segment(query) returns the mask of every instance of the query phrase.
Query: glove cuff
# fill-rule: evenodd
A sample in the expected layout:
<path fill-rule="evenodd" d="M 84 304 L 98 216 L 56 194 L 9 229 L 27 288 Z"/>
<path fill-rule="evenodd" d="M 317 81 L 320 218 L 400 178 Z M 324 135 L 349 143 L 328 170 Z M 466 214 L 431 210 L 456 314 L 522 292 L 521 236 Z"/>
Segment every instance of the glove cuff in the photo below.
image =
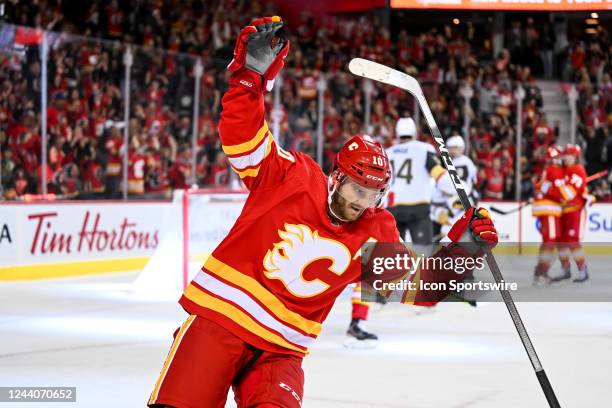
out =
<path fill-rule="evenodd" d="M 470 223 L 472 220 L 474 212 L 474 207 L 472 207 L 466 212 L 465 212 L 461 218 L 455 222 L 447 234 L 448 237 L 454 242 L 459 242 L 465 239 L 464 235 L 466 231 L 468 231 Z"/>
<path fill-rule="evenodd" d="M 244 67 L 239 70 L 231 75 L 229 81 L 230 86 L 237 86 L 254 93 L 260 94 L 264 92 L 263 85 L 263 80 L 262 76 L 258 73 Z"/>

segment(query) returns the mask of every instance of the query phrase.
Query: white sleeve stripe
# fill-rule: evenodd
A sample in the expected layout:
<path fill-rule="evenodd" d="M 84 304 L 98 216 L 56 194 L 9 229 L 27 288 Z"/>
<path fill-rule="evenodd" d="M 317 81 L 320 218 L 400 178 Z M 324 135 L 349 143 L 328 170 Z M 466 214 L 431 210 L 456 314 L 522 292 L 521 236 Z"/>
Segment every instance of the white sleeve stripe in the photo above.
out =
<path fill-rule="evenodd" d="M 265 154 L 267 150 L 269 144 L 273 140 L 269 132 L 268 135 L 263 143 L 255 150 L 245 155 L 234 157 L 228 157 L 230 163 L 235 169 L 239 171 L 244 169 L 248 167 L 256 166 L 265 158 Z"/>

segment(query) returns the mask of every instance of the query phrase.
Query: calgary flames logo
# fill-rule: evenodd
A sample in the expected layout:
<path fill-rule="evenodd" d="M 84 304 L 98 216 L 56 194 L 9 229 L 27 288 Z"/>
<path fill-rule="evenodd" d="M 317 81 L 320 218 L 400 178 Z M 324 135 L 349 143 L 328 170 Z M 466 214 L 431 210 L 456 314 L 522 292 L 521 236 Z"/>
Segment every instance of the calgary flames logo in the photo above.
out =
<path fill-rule="evenodd" d="M 351 259 L 349 250 L 340 242 L 330 239 L 320 237 L 317 231 L 312 231 L 307 225 L 284 224 L 285 230 L 279 230 L 279 235 L 282 241 L 275 243 L 273 249 L 267 251 L 263 262 L 266 276 L 270 279 L 279 279 L 293 295 L 300 297 L 309 297 L 317 295 L 328 289 L 330 285 L 319 279 L 305 280 L 303 276 L 304 269 L 314 261 L 322 259 L 329 259 L 332 263 L 328 270 L 339 276 L 348 269 Z"/>

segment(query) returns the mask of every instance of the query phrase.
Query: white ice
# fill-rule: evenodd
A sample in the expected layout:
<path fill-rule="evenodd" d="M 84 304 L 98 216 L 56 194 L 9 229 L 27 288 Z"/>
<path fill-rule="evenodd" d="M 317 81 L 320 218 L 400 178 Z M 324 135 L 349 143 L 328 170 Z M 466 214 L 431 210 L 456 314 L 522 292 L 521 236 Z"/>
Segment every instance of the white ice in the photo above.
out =
<path fill-rule="evenodd" d="M 417 408 L 547 407 L 546 403 L 532 369 L 503 303 L 486 303 L 473 308 L 463 304 L 441 304 L 431 312 L 418 314 L 409 306 L 390 305 L 371 313 L 369 328 L 380 336 L 378 348 L 370 350 L 349 350 L 342 347 L 351 310 L 347 298 L 339 300 L 326 322 L 322 334 L 304 361 L 306 379 L 304 408 L 384 407 Z M 187 317 L 176 302 L 160 302 L 135 299 L 129 292 L 134 272 L 84 277 L 0 284 L 0 386 L 77 386 L 77 404 L 0 404 L 4 406 L 79 407 L 144 407 L 170 345 L 172 332 Z M 612 395 L 610 372 L 612 365 L 612 303 L 520 303 L 518 307 L 544 366 L 563 407 L 611 407 Z M 230 398 L 227 407 L 235 406 Z"/>

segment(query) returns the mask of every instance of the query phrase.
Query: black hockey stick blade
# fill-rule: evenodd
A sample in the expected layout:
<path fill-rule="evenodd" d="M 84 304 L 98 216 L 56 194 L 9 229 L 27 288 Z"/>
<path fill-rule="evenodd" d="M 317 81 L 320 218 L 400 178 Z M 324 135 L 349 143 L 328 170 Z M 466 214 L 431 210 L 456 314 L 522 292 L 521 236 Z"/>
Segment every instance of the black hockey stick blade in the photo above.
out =
<path fill-rule="evenodd" d="M 494 206 L 490 206 L 489 209 L 494 212 L 500 214 L 505 215 L 513 213 L 518 211 L 527 206 L 532 204 L 533 200 L 531 199 L 527 201 L 522 203 L 516 207 L 512 209 L 508 210 L 502 210 Z"/>
<path fill-rule="evenodd" d="M 517 210 L 521 207 L 518 208 L 506 211 L 500 209 L 494 206 L 490 206 L 489 209 L 491 211 L 502 215 L 506 215 L 515 211 L 519 211 Z"/>

